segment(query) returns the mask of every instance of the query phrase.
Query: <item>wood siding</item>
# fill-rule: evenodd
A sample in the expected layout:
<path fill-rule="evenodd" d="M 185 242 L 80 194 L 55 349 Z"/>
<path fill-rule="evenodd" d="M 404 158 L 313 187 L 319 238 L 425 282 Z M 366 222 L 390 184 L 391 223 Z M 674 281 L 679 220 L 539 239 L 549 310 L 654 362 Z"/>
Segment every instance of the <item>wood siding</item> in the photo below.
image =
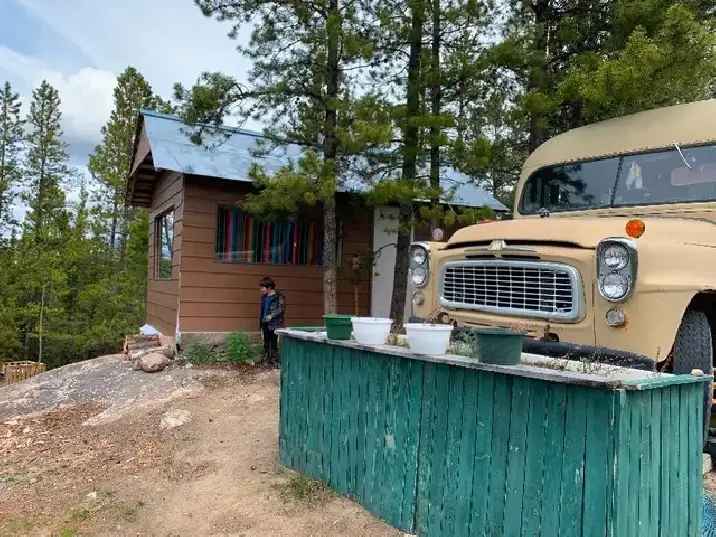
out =
<path fill-rule="evenodd" d="M 183 217 L 183 175 L 172 172 L 166 172 L 158 176 L 154 191 L 150 213 L 148 267 L 148 284 L 146 306 L 147 323 L 152 325 L 161 331 L 165 335 L 173 337 L 176 332 L 176 326 L 179 302 L 180 268 L 182 253 Z M 157 217 L 170 209 L 174 209 L 174 248 L 172 264 L 172 275 L 170 279 L 157 279 L 155 268 L 156 264 L 155 223 Z"/>
<path fill-rule="evenodd" d="M 263 276 L 271 276 L 287 299 L 287 324 L 296 326 L 322 324 L 323 307 L 322 284 L 322 270 L 320 266 L 225 263 L 216 259 L 215 250 L 218 206 L 235 206 L 249 190 L 250 184 L 188 176 L 184 180 L 184 201 L 181 228 L 181 285 L 180 332 L 209 332 L 258 331 L 259 290 L 258 283 Z M 372 212 L 368 210 L 352 210 L 345 201 L 339 201 L 338 217 L 343 221 L 343 269 L 339 269 L 338 302 L 339 312 L 352 313 L 354 300 L 350 269 L 352 254 L 358 254 L 366 258 L 371 254 L 372 228 Z M 368 315 L 370 311 L 370 270 L 364 270 L 359 285 L 360 314 Z"/>
<path fill-rule="evenodd" d="M 435 357 L 405 356 L 366 350 L 347 342 L 318 343 L 285 336 L 281 349 L 281 384 L 279 446 L 281 464 L 325 482 L 341 494 L 353 498 L 377 516 L 401 530 L 424 537 L 492 536 L 517 537 L 583 537 L 700 536 L 702 507 L 702 382 L 688 375 L 627 381 L 629 390 L 604 381 L 599 387 L 571 382 L 546 368 L 542 378 L 529 378 L 532 368 L 448 364 Z"/>

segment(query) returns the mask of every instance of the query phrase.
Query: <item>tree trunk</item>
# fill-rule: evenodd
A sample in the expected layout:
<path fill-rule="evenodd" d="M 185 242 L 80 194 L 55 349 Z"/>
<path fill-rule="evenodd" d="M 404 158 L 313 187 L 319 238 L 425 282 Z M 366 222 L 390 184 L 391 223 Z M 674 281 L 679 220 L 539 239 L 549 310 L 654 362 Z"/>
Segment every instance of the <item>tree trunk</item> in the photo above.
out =
<path fill-rule="evenodd" d="M 337 117 L 336 102 L 338 95 L 339 73 L 339 36 L 342 26 L 338 9 L 338 0 L 330 0 L 328 16 L 326 23 L 327 31 L 326 54 L 326 98 L 324 132 L 324 176 L 322 180 L 330 183 L 330 197 L 323 202 L 324 214 L 323 290 L 324 302 L 324 313 L 335 313 L 337 306 L 337 234 L 335 188 L 337 183 L 336 174 L 337 141 L 336 136 Z"/>
<path fill-rule="evenodd" d="M 109 244 L 111 249 L 117 249 L 116 240 L 118 220 L 118 199 L 117 190 L 115 187 L 115 191 L 113 197 L 112 215 L 111 219 L 110 230 Z"/>
<path fill-rule="evenodd" d="M 440 50 L 441 45 L 440 26 L 441 7 L 440 0 L 432 0 L 432 33 L 431 56 L 431 84 L 430 88 L 432 121 L 430 129 L 430 186 L 435 192 L 431 200 L 433 211 L 439 206 L 440 174 L 440 141 L 441 129 L 438 125 L 439 118 L 441 111 L 441 83 Z M 431 233 L 439 225 L 434 215 L 430 224 Z"/>
<path fill-rule="evenodd" d="M 542 60 L 540 64 L 531 69 L 528 81 L 528 92 L 541 91 L 546 87 L 547 83 L 549 56 L 549 19 L 548 15 L 549 5 L 549 0 L 542 0 L 530 5 L 535 18 L 535 26 L 536 34 L 534 47 L 542 56 Z M 538 147 L 546 140 L 545 117 L 530 114 L 529 123 L 528 149 L 530 153 Z"/>
<path fill-rule="evenodd" d="M 407 99 L 405 123 L 403 130 L 403 152 L 402 177 L 404 181 L 415 182 L 417 173 L 417 157 L 419 149 L 419 129 L 414 119 L 420 115 L 420 98 L 421 85 L 420 81 L 423 25 L 424 21 L 424 0 L 416 0 L 411 6 L 410 53 L 409 53 Z M 409 260 L 408 261 L 411 229 L 412 207 L 410 203 L 403 203 L 400 207 L 399 225 L 390 316 L 397 325 L 402 323 L 405 309 Z"/>

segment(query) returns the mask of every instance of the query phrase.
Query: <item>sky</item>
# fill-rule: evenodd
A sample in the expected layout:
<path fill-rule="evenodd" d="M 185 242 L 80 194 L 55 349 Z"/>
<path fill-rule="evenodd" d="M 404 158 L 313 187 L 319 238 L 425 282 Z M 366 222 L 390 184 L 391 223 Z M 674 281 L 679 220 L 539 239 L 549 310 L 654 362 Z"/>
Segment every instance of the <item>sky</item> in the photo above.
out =
<path fill-rule="evenodd" d="M 222 71 L 244 81 L 250 64 L 236 51 L 237 42 L 228 38 L 229 24 L 204 17 L 191 0 L 0 0 L 0 85 L 8 80 L 22 97 L 24 110 L 28 110 L 32 90 L 43 80 L 50 82 L 60 93 L 64 139 L 68 143 L 71 164 L 83 172 L 92 149 L 101 141 L 100 128 L 107 120 L 112 107 L 112 93 L 117 75 L 130 65 L 138 69 L 161 97 L 170 98 L 175 81 L 190 86 L 203 71 Z M 240 33 L 239 42 L 248 40 L 250 27 Z"/>

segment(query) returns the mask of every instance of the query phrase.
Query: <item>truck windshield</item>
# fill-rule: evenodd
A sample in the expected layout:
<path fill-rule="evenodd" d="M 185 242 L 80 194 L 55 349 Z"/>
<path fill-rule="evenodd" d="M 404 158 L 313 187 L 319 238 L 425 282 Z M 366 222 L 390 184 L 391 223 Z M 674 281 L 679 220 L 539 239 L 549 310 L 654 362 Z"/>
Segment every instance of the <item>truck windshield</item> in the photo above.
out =
<path fill-rule="evenodd" d="M 616 157 L 563 165 L 549 166 L 538 170 L 529 177 L 524 187 L 520 207 L 521 214 L 535 214 L 544 208 L 551 212 L 571 211 L 626 206 L 708 201 L 716 200 L 716 145 L 683 148 L 680 154 L 676 147 L 669 150 Z"/>

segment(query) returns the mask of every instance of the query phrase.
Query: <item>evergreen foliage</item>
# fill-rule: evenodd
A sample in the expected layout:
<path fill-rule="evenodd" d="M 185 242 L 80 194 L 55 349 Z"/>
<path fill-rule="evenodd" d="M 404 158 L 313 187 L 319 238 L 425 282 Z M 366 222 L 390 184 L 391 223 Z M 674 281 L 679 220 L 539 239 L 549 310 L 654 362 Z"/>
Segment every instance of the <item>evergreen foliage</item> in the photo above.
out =
<path fill-rule="evenodd" d="M 165 102 L 153 96 L 148 85 L 137 71 L 129 67 L 118 79 L 114 109 L 106 127 L 102 129 L 103 141 L 89 160 L 94 180 L 89 184 L 72 180 L 77 174 L 69 165 L 66 145 L 62 140 L 60 99 L 57 91 L 45 81 L 34 91 L 25 134 L 18 118 L 19 104 L 8 83 L 0 96 L 0 111 L 7 102 L 8 118 L 0 117 L 6 158 L 3 172 L 10 185 L 23 186 L 22 199 L 28 209 L 20 234 L 5 231 L 0 249 L 0 360 L 41 359 L 51 367 L 120 350 L 124 335 L 135 332 L 144 321 L 144 306 L 147 271 L 148 219 L 146 211 L 125 209 L 124 195 L 139 109 L 148 105 L 167 109 Z M 71 189 L 78 193 L 76 202 L 67 201 L 64 192 Z M 111 241 L 109 232 L 115 226 L 117 241 Z"/>
<path fill-rule="evenodd" d="M 14 190 L 22 179 L 21 162 L 21 152 L 23 133 L 23 122 L 20 111 L 21 105 L 19 95 L 13 92 L 10 82 L 6 82 L 0 91 L 0 240 L 13 224 L 12 208 L 14 197 Z"/>
<path fill-rule="evenodd" d="M 394 204 L 402 209 L 395 282 L 405 282 L 410 224 L 451 227 L 493 217 L 488 210 L 457 211 L 436 201 L 452 194 L 439 188 L 442 170 L 451 165 L 510 206 L 521 163 L 532 150 L 552 136 L 587 123 L 656 107 L 716 96 L 715 0 L 517 0 L 510 2 L 482 0 L 195 0 L 204 15 L 233 23 L 232 38 L 247 24 L 253 29 L 249 43 L 238 49 L 252 64 L 246 85 L 233 73 L 204 73 L 193 87 L 175 86 L 175 105 L 156 96 L 143 76 L 131 66 L 118 77 L 113 110 L 101 132 L 102 140 L 88 160 L 92 181 L 78 185 L 62 139 L 60 95 L 45 81 L 34 90 L 26 119 L 21 116 L 19 98 L 8 81 L 0 87 L 0 359 L 31 359 L 40 356 L 52 366 L 117 349 L 124 335 L 143 323 L 147 271 L 148 219 L 144 211 L 126 207 L 125 193 L 139 109 L 147 107 L 178 114 L 195 127 L 191 140 L 203 144 L 227 118 L 261 121 L 268 139 L 258 152 L 289 141 L 305 148 L 300 158 L 272 174 L 256 166 L 250 172 L 257 188 L 242 208 L 265 219 L 283 217 L 309 205 L 320 205 L 324 218 L 324 311 L 335 311 L 337 222 L 335 196 L 346 176 L 370 186 L 366 201 L 375 205 Z M 399 321 L 406 287 L 394 284 L 392 316 Z M 28 209 L 23 222 L 12 221 L 19 201 Z"/>

